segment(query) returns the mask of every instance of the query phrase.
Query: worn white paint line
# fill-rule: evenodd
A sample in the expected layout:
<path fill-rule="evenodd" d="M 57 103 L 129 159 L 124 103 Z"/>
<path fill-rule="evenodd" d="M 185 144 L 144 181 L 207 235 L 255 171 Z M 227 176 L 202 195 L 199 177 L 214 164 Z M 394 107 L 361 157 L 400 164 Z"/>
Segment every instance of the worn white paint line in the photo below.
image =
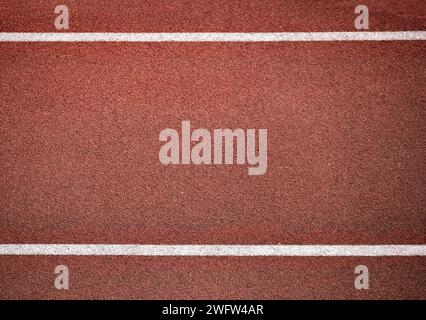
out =
<path fill-rule="evenodd" d="M 90 255 L 97 256 L 426 256 L 426 245 L 148 245 L 126 244 L 122 245 L 118 244 L 0 244 L 0 255 L 61 255 L 65 256 L 72 255 L 86 256 Z"/>
<path fill-rule="evenodd" d="M 0 42 L 285 42 L 300 41 L 304 42 L 317 41 L 401 41 L 426 40 L 426 31 L 389 31 L 385 32 L 279 32 L 257 33 L 171 33 L 65 33 L 22 33 L 6 32 L 0 33 Z"/>

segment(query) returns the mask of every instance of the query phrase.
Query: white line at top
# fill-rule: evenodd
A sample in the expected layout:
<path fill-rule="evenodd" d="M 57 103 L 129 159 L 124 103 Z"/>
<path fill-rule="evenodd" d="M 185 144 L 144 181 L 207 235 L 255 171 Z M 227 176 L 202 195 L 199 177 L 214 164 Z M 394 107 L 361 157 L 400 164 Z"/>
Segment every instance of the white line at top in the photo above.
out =
<path fill-rule="evenodd" d="M 6 32 L 0 33 L 0 42 L 286 42 L 337 41 L 403 41 L 426 40 L 426 31 L 401 31 L 393 32 L 389 31 L 387 32 L 288 32 L 250 33 L 65 33 L 22 33 Z"/>
<path fill-rule="evenodd" d="M 426 245 L 156 245 L 120 244 L 0 244 L 0 255 L 32 255 L 91 256 L 374 256 L 378 257 L 383 256 L 426 256 Z"/>

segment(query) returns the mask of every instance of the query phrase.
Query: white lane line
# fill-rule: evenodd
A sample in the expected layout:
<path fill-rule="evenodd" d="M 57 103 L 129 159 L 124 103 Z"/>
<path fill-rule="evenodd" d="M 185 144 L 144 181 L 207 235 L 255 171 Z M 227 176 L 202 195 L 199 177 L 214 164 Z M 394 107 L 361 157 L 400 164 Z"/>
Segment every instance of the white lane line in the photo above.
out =
<path fill-rule="evenodd" d="M 426 256 L 426 245 L 148 245 L 126 244 L 122 245 L 118 244 L 0 244 L 0 255 L 61 255 L 65 256 L 72 255 L 86 256 L 90 255 L 99 256 Z"/>
<path fill-rule="evenodd" d="M 426 31 L 390 31 L 386 32 L 295 32 L 249 33 L 12 33 L 6 32 L 0 33 L 0 42 L 267 42 L 300 41 L 306 42 L 315 41 L 397 41 L 426 40 Z"/>

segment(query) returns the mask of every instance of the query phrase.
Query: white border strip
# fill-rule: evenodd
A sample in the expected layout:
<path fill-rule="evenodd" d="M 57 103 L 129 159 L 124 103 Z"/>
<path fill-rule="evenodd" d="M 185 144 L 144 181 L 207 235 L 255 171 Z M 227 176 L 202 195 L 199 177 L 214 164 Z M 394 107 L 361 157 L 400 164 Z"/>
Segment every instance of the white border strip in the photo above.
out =
<path fill-rule="evenodd" d="M 277 32 L 267 33 L 12 33 L 4 32 L 0 34 L 0 42 L 265 42 L 302 41 L 306 42 L 315 41 L 401 41 L 426 40 L 426 31 L 402 31 L 392 32 L 289 32 L 281 33 Z"/>
<path fill-rule="evenodd" d="M 115 244 L 0 244 L 0 255 L 56 255 L 67 256 L 71 255 L 82 256 L 426 256 L 426 245 L 143 245 L 127 244 L 123 245 Z"/>

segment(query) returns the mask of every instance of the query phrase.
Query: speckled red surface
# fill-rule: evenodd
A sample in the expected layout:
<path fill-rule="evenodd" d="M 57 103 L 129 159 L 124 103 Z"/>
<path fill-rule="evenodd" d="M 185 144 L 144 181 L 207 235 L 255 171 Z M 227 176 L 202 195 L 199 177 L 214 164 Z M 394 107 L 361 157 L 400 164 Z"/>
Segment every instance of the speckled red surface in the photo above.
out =
<path fill-rule="evenodd" d="M 191 299 L 425 299 L 425 266 L 424 257 L 392 258 L 364 258 L 348 257 L 344 258 L 328 257 L 317 258 L 264 257 L 127 257 L 0 257 L 0 281 L 2 285 L 1 298 L 6 299 L 17 298 L 28 299 L 32 298 L 45 299 Z M 370 290 L 355 290 L 354 285 L 354 266 L 360 264 L 368 265 L 370 275 Z M 52 284 L 56 276 L 53 271 L 58 264 L 67 264 L 71 278 L 69 290 L 56 290 Z"/>
<path fill-rule="evenodd" d="M 0 31 L 40 32 L 56 31 L 53 24 L 55 6 L 59 4 L 67 4 L 73 19 L 70 24 L 72 31 L 88 32 L 252 32 L 315 31 L 354 31 L 355 7 L 361 4 L 368 6 L 370 14 L 370 30 L 384 31 L 425 30 L 426 24 L 426 8 L 423 0 L 368 0 L 364 1 L 350 0 L 330 0 L 316 1 L 294 0 L 258 0 L 242 1 L 220 0 L 118 0 L 68 0 L 62 3 L 55 0 L 34 0 L 24 5 L 12 0 L 1 0 L 0 5 Z"/>
<path fill-rule="evenodd" d="M 0 243 L 18 243 L 293 244 L 425 244 L 425 209 L 426 72 L 425 42 L 345 43 L 172 43 L 142 44 L 107 43 L 97 44 L 0 43 L 0 229 Z M 425 258 L 295 258 L 49 257 L 4 257 L 0 257 L 0 298 L 425 298 Z M 324 1 L 314 4 L 303 1 L 255 1 L 250 5 L 206 1 L 154 3 L 133 1 L 109 2 L 69 1 L 72 31 L 124 31 L 352 31 L 354 1 Z M 265 176 L 249 177 L 245 166 L 163 166 L 158 160 L 158 133 L 165 128 L 179 129 L 182 120 L 190 120 L 193 128 L 268 128 L 268 170 Z M 369 1 L 371 30 L 425 30 L 426 7 L 422 1 Z M 11 1 L 0 2 L 0 31 L 53 31 L 53 1 L 34 1 L 26 7 Z M 53 267 L 65 263 L 72 269 L 72 289 L 66 292 L 52 289 Z M 353 267 L 358 264 L 368 264 L 374 277 L 369 292 L 353 290 Z M 329 20 L 329 9 L 336 19 Z"/>

